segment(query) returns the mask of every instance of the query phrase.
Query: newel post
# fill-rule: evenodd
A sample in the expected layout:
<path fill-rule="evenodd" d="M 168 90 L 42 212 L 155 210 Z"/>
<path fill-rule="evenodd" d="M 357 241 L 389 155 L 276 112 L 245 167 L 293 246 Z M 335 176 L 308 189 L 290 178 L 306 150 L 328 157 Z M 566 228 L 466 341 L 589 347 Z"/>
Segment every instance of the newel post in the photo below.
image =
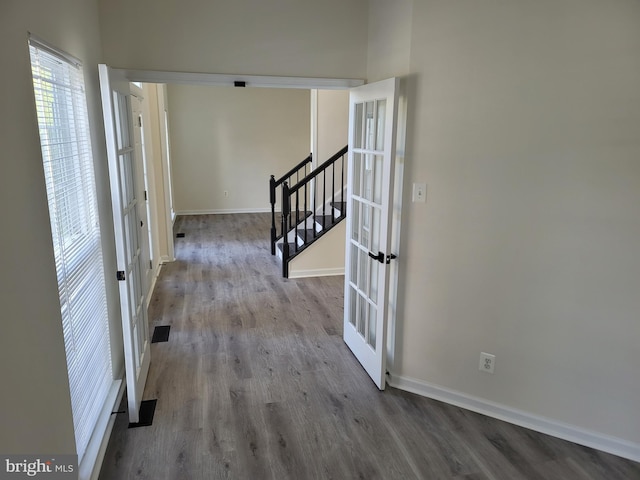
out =
<path fill-rule="evenodd" d="M 276 231 L 275 214 L 276 192 L 276 181 L 274 175 L 271 175 L 269 183 L 270 194 L 271 212 L 271 254 L 275 256 L 276 240 Z"/>
<path fill-rule="evenodd" d="M 288 182 L 284 182 L 282 188 L 282 232 L 283 238 L 282 251 L 282 255 L 283 277 L 288 278 L 288 269 L 289 247 L 288 236 L 290 225 L 289 227 L 290 211 L 290 196 Z"/>

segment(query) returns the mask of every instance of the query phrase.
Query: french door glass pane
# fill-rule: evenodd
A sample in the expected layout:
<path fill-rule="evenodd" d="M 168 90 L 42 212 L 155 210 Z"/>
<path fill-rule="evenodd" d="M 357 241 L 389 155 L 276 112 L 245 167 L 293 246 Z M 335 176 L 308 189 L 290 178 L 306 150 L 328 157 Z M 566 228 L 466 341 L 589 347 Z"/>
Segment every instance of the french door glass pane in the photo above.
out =
<path fill-rule="evenodd" d="M 374 112 L 375 102 L 371 101 L 366 103 L 365 112 L 365 149 L 370 150 L 375 149 L 375 123 Z"/>
<path fill-rule="evenodd" d="M 129 279 L 132 280 L 134 277 L 135 272 L 134 271 L 135 260 L 132 253 L 130 254 L 131 258 L 129 265 L 131 269 L 127 273 Z M 136 311 L 136 306 L 133 301 L 129 303 L 129 309 L 131 318 L 129 322 L 133 325 L 135 323 L 134 319 Z M 134 283 L 133 281 L 129 281 L 127 284 L 129 292 L 129 295 L 132 300 L 136 298 L 135 296 Z M 129 224 L 129 231 L 131 227 Z"/>
<path fill-rule="evenodd" d="M 350 274 L 350 278 L 355 281 L 358 277 L 357 275 L 358 269 L 358 255 L 359 249 L 356 244 L 351 243 L 350 267 L 351 269 Z"/>
<path fill-rule="evenodd" d="M 125 217 L 124 220 L 123 224 L 124 228 L 124 235 L 125 241 L 127 241 L 126 239 L 130 238 L 130 229 L 131 227 L 127 217 Z M 132 260 L 129 248 L 126 248 L 126 257 L 125 261 L 128 266 L 130 264 Z"/>
<path fill-rule="evenodd" d="M 350 287 L 349 297 L 350 301 L 350 307 L 349 309 L 350 313 L 349 318 L 349 322 L 355 327 L 357 316 L 357 302 L 358 296 L 357 292 L 354 287 Z"/>
<path fill-rule="evenodd" d="M 358 333 L 364 337 L 366 332 L 367 317 L 368 311 L 368 303 L 366 299 L 360 295 L 358 295 L 359 302 L 358 309 L 357 329 Z"/>
<path fill-rule="evenodd" d="M 128 203 L 127 194 L 127 190 L 126 186 L 128 181 L 126 173 L 126 160 L 125 155 L 118 155 L 119 171 L 119 178 L 121 186 L 120 193 L 121 201 L 122 205 L 126 205 Z"/>
<path fill-rule="evenodd" d="M 372 261 L 370 271 L 370 286 L 369 295 L 372 300 L 376 301 L 378 293 L 378 281 L 379 265 L 380 265 L 378 261 Z"/>
<path fill-rule="evenodd" d="M 131 225 L 130 228 L 130 236 L 128 240 L 129 247 L 132 260 L 138 256 L 140 247 L 139 243 L 138 230 L 138 218 L 136 208 L 133 204 L 128 212 L 127 217 Z"/>
<path fill-rule="evenodd" d="M 367 292 L 368 274 L 368 267 L 370 256 L 369 258 L 368 253 L 359 249 L 359 266 L 358 285 L 360 289 L 366 293 Z"/>
<path fill-rule="evenodd" d="M 125 158 L 124 167 L 125 165 L 126 183 L 127 194 L 126 195 L 127 201 L 125 205 L 129 205 L 135 198 L 134 181 L 134 176 L 132 158 L 132 152 L 128 151 L 124 156 Z"/>
<path fill-rule="evenodd" d="M 352 183 L 353 195 L 360 196 L 362 195 L 362 188 L 361 184 L 362 172 L 362 154 L 355 152 L 353 154 L 353 173 L 354 177 Z"/>
<path fill-rule="evenodd" d="M 355 115 L 354 113 L 355 127 L 354 125 L 355 130 L 354 135 L 355 139 L 354 144 L 354 148 L 363 148 L 363 120 L 364 114 L 363 103 L 355 104 Z"/>
<path fill-rule="evenodd" d="M 131 143 L 129 136 L 129 123 L 127 113 L 127 103 L 128 99 L 123 95 L 118 93 L 114 93 L 114 103 L 117 110 L 115 115 L 117 128 L 117 143 L 118 149 L 123 149 L 129 147 Z"/>
<path fill-rule="evenodd" d="M 378 152 L 384 150 L 384 136 L 385 128 L 386 106 L 386 100 L 385 99 L 377 101 L 377 123 L 376 128 L 377 132 L 376 137 L 376 144 L 375 148 Z"/>
<path fill-rule="evenodd" d="M 367 200 L 371 201 L 373 198 L 373 167 L 374 169 L 373 155 L 368 154 L 365 155 L 365 159 L 363 175 L 363 189 L 362 196 Z"/>
<path fill-rule="evenodd" d="M 140 366 L 141 353 L 140 346 L 138 341 L 137 341 L 135 342 L 134 343 L 134 359 L 136 368 L 137 370 Z M 137 338 L 137 325 L 133 325 L 133 334 L 134 338 Z"/>
<path fill-rule="evenodd" d="M 383 168 L 383 155 L 375 155 L 374 166 L 373 171 L 374 171 L 373 194 L 373 202 L 381 206 L 382 200 L 382 192 Z"/>
<path fill-rule="evenodd" d="M 366 204 L 362 204 L 362 213 L 361 222 L 362 220 L 361 230 L 360 243 L 366 248 L 370 248 L 370 234 L 371 224 L 370 220 L 371 212 L 371 206 Z"/>
<path fill-rule="evenodd" d="M 372 222 L 371 237 L 371 243 L 370 250 L 377 253 L 380 249 L 379 239 L 380 221 L 381 209 L 374 207 L 369 207 L 372 211 L 373 217 Z"/>
<path fill-rule="evenodd" d="M 375 351 L 376 345 L 376 310 L 375 306 L 370 304 L 369 306 L 368 325 L 368 343 Z"/>
<path fill-rule="evenodd" d="M 354 199 L 352 202 L 352 206 L 349 213 L 353 216 L 351 225 L 352 235 L 352 239 L 357 242 L 359 242 L 360 220 L 360 215 L 361 203 Z"/>

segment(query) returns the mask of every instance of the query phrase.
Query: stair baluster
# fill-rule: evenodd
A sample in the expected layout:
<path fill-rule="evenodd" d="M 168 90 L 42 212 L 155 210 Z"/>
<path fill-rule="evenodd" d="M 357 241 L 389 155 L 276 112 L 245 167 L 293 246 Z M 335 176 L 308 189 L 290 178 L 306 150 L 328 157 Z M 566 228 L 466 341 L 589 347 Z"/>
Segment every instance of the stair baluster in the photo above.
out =
<path fill-rule="evenodd" d="M 293 176 L 295 175 L 296 181 L 296 185 L 300 180 L 300 172 L 304 170 L 304 176 L 303 178 L 307 176 L 307 166 L 312 163 L 312 154 L 303 160 L 276 181 L 275 175 L 271 175 L 269 183 L 270 200 L 272 221 L 271 222 L 271 254 L 276 255 L 276 244 L 279 239 L 283 237 L 283 233 L 287 230 L 281 230 L 279 234 L 277 230 L 276 213 L 277 188 L 283 184 L 286 181 L 290 183 Z M 282 222 L 279 223 L 282 227 Z"/>
<path fill-rule="evenodd" d="M 306 163 L 304 178 L 300 179 L 301 164 L 279 180 L 272 176 L 270 182 L 270 186 L 272 209 L 272 230 L 271 234 L 272 248 L 272 255 L 276 250 L 276 243 L 282 238 L 282 244 L 278 246 L 282 252 L 282 268 L 283 276 L 287 279 L 289 272 L 289 263 L 292 259 L 345 218 L 346 212 L 346 203 L 344 195 L 345 185 L 345 158 L 349 147 L 345 147 L 338 152 L 311 172 L 306 175 Z M 282 197 L 281 204 L 282 215 L 281 230 L 279 236 L 275 228 L 275 189 L 281 184 Z M 340 184 L 336 189 L 336 164 L 339 160 L 341 169 Z M 322 182 L 321 193 L 321 199 L 318 198 L 318 187 L 317 182 L 320 178 Z M 331 175 L 330 181 L 331 195 L 327 197 L 327 189 L 329 181 L 327 173 Z M 297 182 L 291 186 L 290 181 L 294 175 Z M 307 224 L 310 216 L 312 217 L 311 227 Z M 289 239 L 289 235 L 293 235 L 293 243 Z M 320 219 L 316 214 L 321 211 Z M 312 200 L 309 194 L 310 184 Z M 336 216 L 334 210 L 340 212 Z M 302 201 L 299 195 L 303 195 Z M 291 209 L 295 207 L 295 212 Z"/>

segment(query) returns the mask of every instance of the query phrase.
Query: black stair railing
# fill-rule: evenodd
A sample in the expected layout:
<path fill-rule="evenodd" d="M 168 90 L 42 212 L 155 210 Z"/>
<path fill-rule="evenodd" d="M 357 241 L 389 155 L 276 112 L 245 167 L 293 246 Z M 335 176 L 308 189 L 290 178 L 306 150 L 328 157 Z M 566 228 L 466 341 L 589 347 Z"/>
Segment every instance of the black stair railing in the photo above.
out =
<path fill-rule="evenodd" d="M 312 163 L 312 154 L 311 154 L 303 160 L 281 177 L 276 180 L 274 175 L 271 175 L 269 184 L 271 211 L 271 254 L 275 256 L 276 250 L 276 242 L 283 237 L 283 233 L 286 230 L 277 231 L 277 225 L 283 226 L 282 222 L 276 222 L 276 215 L 275 211 L 276 207 L 276 201 L 278 197 L 277 190 L 285 181 L 290 182 L 295 178 L 296 183 L 300 181 L 302 172 L 302 179 L 308 174 L 307 169 L 308 165 Z"/>
<path fill-rule="evenodd" d="M 320 165 L 302 179 L 290 186 L 289 181 L 284 181 L 282 185 L 282 230 L 283 234 L 282 253 L 283 276 L 288 278 L 288 265 L 290 260 L 307 247 L 317 238 L 324 234 L 346 216 L 345 187 L 346 155 L 349 147 L 345 147 Z M 311 213 L 312 219 L 312 227 L 308 228 L 307 219 Z M 293 231 L 294 242 L 290 243 L 288 234 Z M 316 221 L 322 227 L 318 230 L 315 226 Z M 298 242 L 298 236 L 303 241 L 301 246 Z M 340 211 L 339 215 L 334 215 L 334 211 Z M 302 223 L 302 230 L 297 232 Z"/>

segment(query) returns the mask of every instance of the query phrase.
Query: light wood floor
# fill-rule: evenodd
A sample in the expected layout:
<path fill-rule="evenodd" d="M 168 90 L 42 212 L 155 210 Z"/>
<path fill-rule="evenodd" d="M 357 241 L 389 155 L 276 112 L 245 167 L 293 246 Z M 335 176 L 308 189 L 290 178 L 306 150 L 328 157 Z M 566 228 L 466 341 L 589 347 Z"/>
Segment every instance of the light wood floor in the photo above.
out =
<path fill-rule="evenodd" d="M 149 427 L 127 429 L 127 414 L 118 414 L 101 473 L 101 480 L 294 479 L 400 479 L 541 479 L 640 480 L 639 464 L 391 388 L 380 393 L 341 340 L 343 277 L 290 280 L 281 279 L 279 262 L 271 256 L 268 242 L 269 214 L 178 217 L 175 232 L 185 232 L 185 238 L 176 239 L 177 262 L 163 266 L 150 306 L 150 326 L 171 325 L 170 342 L 152 344 L 152 361 L 144 399 L 158 399 L 154 423 Z"/>

